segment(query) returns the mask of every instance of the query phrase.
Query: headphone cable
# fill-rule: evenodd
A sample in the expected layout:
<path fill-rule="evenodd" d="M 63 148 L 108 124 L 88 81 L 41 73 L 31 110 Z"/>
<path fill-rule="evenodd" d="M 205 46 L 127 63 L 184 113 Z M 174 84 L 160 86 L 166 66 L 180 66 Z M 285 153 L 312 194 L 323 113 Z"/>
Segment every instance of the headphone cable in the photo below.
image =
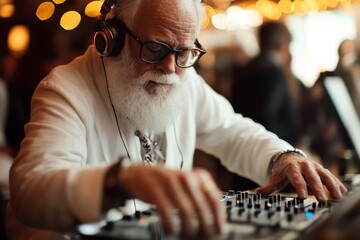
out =
<path fill-rule="evenodd" d="M 128 157 L 131 163 L 131 158 L 128 150 L 126 145 L 120 128 L 118 119 L 116 111 L 111 97 L 109 87 L 107 74 L 104 62 L 103 56 L 101 56 L 102 67 L 103 67 L 105 79 L 106 81 L 107 90 L 109 98 L 111 105 L 115 118 L 117 126 L 118 131 L 122 141 L 124 147 L 126 151 Z M 133 199 L 133 202 L 135 211 L 136 213 L 137 209 L 135 199 Z"/>

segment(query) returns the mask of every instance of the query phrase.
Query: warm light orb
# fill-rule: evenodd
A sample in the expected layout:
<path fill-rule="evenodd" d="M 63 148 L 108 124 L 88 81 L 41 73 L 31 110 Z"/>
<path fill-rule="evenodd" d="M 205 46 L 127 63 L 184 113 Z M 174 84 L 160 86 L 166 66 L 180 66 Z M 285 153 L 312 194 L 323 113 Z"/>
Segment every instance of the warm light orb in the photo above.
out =
<path fill-rule="evenodd" d="M 212 23 L 214 27 L 220 30 L 226 30 L 228 26 L 228 21 L 226 15 L 222 13 L 219 13 L 212 16 Z"/>
<path fill-rule="evenodd" d="M 67 0 L 53 0 L 53 2 L 57 4 L 61 4 L 65 2 Z"/>
<path fill-rule="evenodd" d="M 88 4 L 87 5 L 85 9 L 85 15 L 89 17 L 98 17 L 100 15 L 100 11 L 102 3 L 102 1 L 96 0 L 97 1 L 93 1 Z"/>
<path fill-rule="evenodd" d="M 48 2 L 44 2 L 39 5 L 36 11 L 36 15 L 39 19 L 43 21 L 49 19 L 54 13 L 55 9 L 55 5 L 51 2 L 47 1 Z"/>
<path fill-rule="evenodd" d="M 16 25 L 10 29 L 7 42 L 9 50 L 17 54 L 20 54 L 25 53 L 29 45 L 30 39 L 30 32 L 27 26 L 21 25 Z"/>
<path fill-rule="evenodd" d="M 223 9 L 225 9 L 229 7 L 232 1 L 233 0 L 213 0 L 213 4 L 217 7 Z"/>
<path fill-rule="evenodd" d="M 229 28 L 235 30 L 240 27 L 243 26 L 248 26 L 249 22 L 249 16 L 248 11 L 245 10 L 238 6 L 231 6 L 233 7 L 229 7 L 226 11 L 226 13 L 229 23 Z"/>
<path fill-rule="evenodd" d="M 294 8 L 293 3 L 291 0 L 280 0 L 278 3 L 278 5 L 280 9 L 283 13 L 288 14 L 292 13 Z"/>
<path fill-rule="evenodd" d="M 8 18 L 13 16 L 15 9 L 14 5 L 12 4 L 3 4 L 5 5 L 0 5 L 0 18 Z"/>
<path fill-rule="evenodd" d="M 294 6 L 294 11 L 293 11 L 296 15 L 300 15 L 301 16 L 305 14 L 303 7 L 303 3 L 302 5 L 303 2 L 300 0 L 296 0 L 293 2 Z"/>
<path fill-rule="evenodd" d="M 248 8 L 247 11 L 249 15 L 250 20 L 249 21 L 249 26 L 254 27 L 259 27 L 262 23 L 263 25 L 263 17 L 259 12 L 255 10 L 255 6 L 252 6 Z"/>
<path fill-rule="evenodd" d="M 201 28 L 201 29 L 205 29 L 207 27 L 211 24 L 211 20 L 212 16 L 216 14 L 216 12 L 214 8 L 208 5 L 205 5 L 205 16 L 202 23 Z"/>
<path fill-rule="evenodd" d="M 65 13 L 64 13 L 61 18 L 60 21 L 60 25 L 66 30 L 71 30 L 76 28 L 79 24 L 81 20 L 81 16 L 78 12 L 74 11 L 69 11 Z"/>

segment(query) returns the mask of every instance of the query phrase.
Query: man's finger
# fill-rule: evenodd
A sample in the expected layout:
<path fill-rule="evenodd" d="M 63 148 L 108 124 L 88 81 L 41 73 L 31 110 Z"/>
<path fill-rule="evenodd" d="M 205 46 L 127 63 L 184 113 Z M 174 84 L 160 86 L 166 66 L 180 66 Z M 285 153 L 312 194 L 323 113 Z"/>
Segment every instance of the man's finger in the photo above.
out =
<path fill-rule="evenodd" d="M 183 173 L 181 176 L 181 181 L 184 187 L 184 189 L 190 197 L 191 199 L 197 214 L 200 226 L 200 230 L 205 234 L 209 233 L 211 227 L 208 225 L 207 216 L 211 215 L 210 207 L 209 206 L 203 193 L 201 192 L 200 187 L 201 184 L 197 176 L 192 173 Z"/>
<path fill-rule="evenodd" d="M 311 162 L 307 163 L 309 164 L 304 165 L 302 169 L 302 173 L 305 179 L 313 193 L 317 200 L 322 201 L 327 201 L 328 199 L 328 197 L 326 195 L 324 190 L 322 181 L 316 170 L 314 168 Z"/>
<path fill-rule="evenodd" d="M 203 193 L 207 201 L 206 201 L 209 205 L 214 219 L 211 221 L 215 223 L 216 231 L 217 233 L 221 233 L 223 230 L 223 225 L 225 217 L 223 211 L 218 194 L 220 190 L 219 189 L 216 185 L 211 176 L 208 172 L 201 171 L 199 174 L 201 184 L 200 189 Z M 204 217 L 208 217 L 210 216 L 206 216 Z"/>

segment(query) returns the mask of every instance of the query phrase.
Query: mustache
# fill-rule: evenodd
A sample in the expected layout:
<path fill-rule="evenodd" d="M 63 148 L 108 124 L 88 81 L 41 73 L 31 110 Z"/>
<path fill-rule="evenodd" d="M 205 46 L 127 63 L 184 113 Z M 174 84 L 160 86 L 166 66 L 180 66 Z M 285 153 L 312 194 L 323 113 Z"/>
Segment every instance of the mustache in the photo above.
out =
<path fill-rule="evenodd" d="M 146 85 L 150 82 L 153 82 L 158 84 L 162 84 L 171 85 L 180 83 L 180 78 L 175 74 L 166 74 L 150 73 L 146 73 L 139 78 L 140 82 L 143 82 L 145 86 Z"/>

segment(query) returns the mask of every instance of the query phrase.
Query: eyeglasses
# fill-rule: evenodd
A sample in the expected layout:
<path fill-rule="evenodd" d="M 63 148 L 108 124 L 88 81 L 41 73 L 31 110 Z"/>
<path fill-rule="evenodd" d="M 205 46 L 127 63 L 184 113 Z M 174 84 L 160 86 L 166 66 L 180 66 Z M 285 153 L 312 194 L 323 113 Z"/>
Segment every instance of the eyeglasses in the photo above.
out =
<path fill-rule="evenodd" d="M 162 42 L 156 41 L 143 41 L 138 37 L 130 30 L 126 26 L 122 21 L 120 21 L 124 30 L 135 40 L 141 45 L 140 53 L 140 57 L 144 62 L 152 64 L 158 63 L 165 59 L 169 54 L 175 54 L 176 65 L 181 68 L 187 68 L 192 66 L 207 52 L 198 41 L 197 38 L 194 43 L 197 48 L 192 48 L 174 49 L 168 45 Z"/>

